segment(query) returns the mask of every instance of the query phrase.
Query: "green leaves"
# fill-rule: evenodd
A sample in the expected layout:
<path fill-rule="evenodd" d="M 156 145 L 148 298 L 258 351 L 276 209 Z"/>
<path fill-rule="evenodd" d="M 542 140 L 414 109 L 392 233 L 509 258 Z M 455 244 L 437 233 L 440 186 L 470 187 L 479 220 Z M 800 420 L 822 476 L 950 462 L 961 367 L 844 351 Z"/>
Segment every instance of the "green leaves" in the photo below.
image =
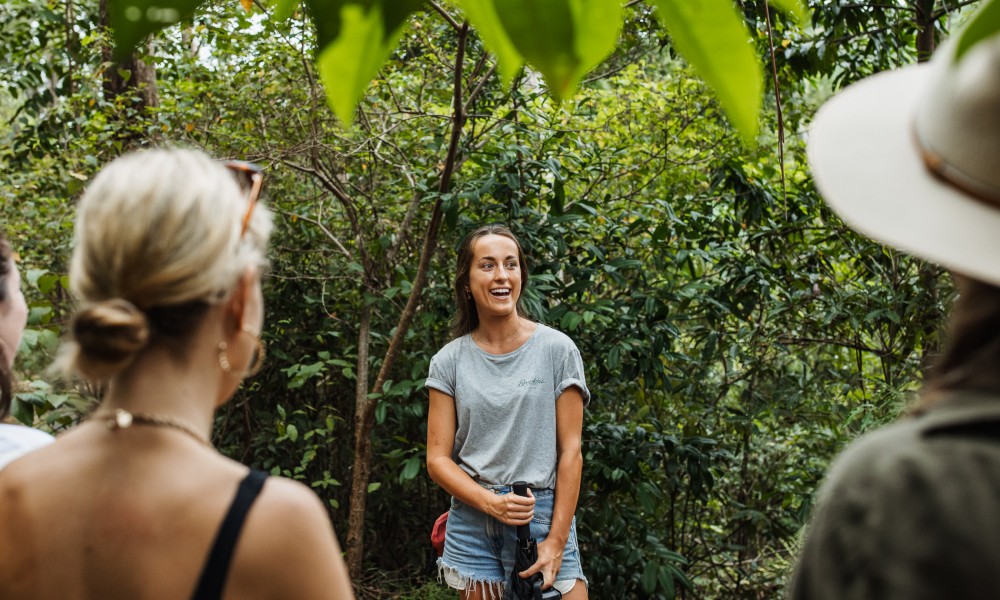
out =
<path fill-rule="evenodd" d="M 530 0 L 462 0 L 460 4 L 490 50 L 496 54 L 500 71 L 505 84 L 509 84 L 525 60 L 543 75 L 553 96 L 560 101 L 573 95 L 583 76 L 602 61 L 614 50 L 623 19 L 621 3 L 617 0 L 552 0 L 541 2 Z"/>
<path fill-rule="evenodd" d="M 460 0 L 459 3 L 469 19 L 475 26 L 487 47 L 497 56 L 498 67 L 505 85 L 509 85 L 523 64 L 524 60 L 509 38 L 494 5 L 493 0 Z"/>
<path fill-rule="evenodd" d="M 808 14 L 803 3 L 799 0 L 769 0 L 769 4 L 778 9 L 792 16 L 799 24 L 808 22 Z"/>
<path fill-rule="evenodd" d="M 757 134 L 763 87 L 763 73 L 744 21 L 732 0 L 652 0 L 658 9 L 660 19 L 669 32 L 677 49 L 714 90 L 731 122 L 747 142 L 753 141 Z M 773 5 L 801 22 L 806 21 L 807 13 L 801 0 L 774 0 Z"/>
<path fill-rule="evenodd" d="M 457 0 L 460 6 L 481 36 L 487 48 L 496 55 L 501 77 L 508 86 L 525 61 L 544 76 L 552 96 L 561 101 L 573 95 L 585 74 L 603 61 L 614 50 L 623 22 L 622 0 Z M 762 70 L 749 35 L 733 0 L 652 0 L 675 45 L 714 90 L 731 121 L 748 142 L 756 137 L 763 85 Z M 422 0 L 303 0 L 317 32 L 316 60 L 330 106 L 342 123 L 351 123 L 357 104 L 398 41 L 409 16 L 423 6 Z M 190 17 L 204 0 L 121 0 L 112 3 L 112 20 L 119 57 L 131 51 L 148 33 Z M 1000 0 L 988 4 L 990 18 L 977 19 L 963 40 L 960 51 L 995 29 Z M 807 15 L 801 0 L 775 0 L 774 5 L 802 22 Z M 286 19 L 294 13 L 298 0 L 271 0 L 276 19 Z"/>
<path fill-rule="evenodd" d="M 110 18 L 115 40 L 115 57 L 120 59 L 126 56 L 148 35 L 163 28 L 191 17 L 203 0 L 110 0 Z"/>
<path fill-rule="evenodd" d="M 757 121 L 762 100 L 763 73 L 743 21 L 732 0 L 654 0 L 664 24 L 670 33 L 676 47 L 715 91 L 727 115 L 746 141 L 753 141 L 758 129 Z"/>
<path fill-rule="evenodd" d="M 274 15 L 275 19 L 282 21 L 291 16 L 298 4 L 298 0 L 271 0 L 273 1 L 269 4 L 274 7 Z"/>
<path fill-rule="evenodd" d="M 349 124 L 359 100 L 400 37 L 408 16 L 421 5 L 420 0 L 307 0 L 306 6 L 314 21 L 317 33 L 317 64 L 329 104 L 342 123 Z"/>
<path fill-rule="evenodd" d="M 954 60 L 957 62 L 970 48 L 980 41 L 997 33 L 1000 29 L 1000 0 L 991 0 L 980 8 L 973 18 L 961 33 L 956 47 Z"/>
<path fill-rule="evenodd" d="M 499 0 L 496 6 L 503 32 L 490 31 L 489 36 L 484 32 L 496 27 L 496 22 L 489 20 L 479 23 L 470 14 L 470 20 L 482 34 L 489 48 L 490 39 L 506 37 L 520 55 L 543 75 L 554 97 L 560 101 L 574 94 L 581 78 L 614 50 L 622 23 L 622 9 L 619 0 L 553 0 L 542 2 L 531 0 Z M 503 52 L 510 52 L 510 47 L 502 47 Z M 476 4 L 487 4 L 489 0 L 482 0 Z"/>

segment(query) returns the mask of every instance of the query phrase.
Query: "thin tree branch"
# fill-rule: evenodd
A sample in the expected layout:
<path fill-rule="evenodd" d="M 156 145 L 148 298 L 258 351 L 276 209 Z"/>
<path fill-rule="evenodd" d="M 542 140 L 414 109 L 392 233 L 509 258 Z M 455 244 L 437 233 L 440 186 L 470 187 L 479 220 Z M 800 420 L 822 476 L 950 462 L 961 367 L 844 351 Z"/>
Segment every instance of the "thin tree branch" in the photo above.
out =
<path fill-rule="evenodd" d="M 439 195 L 435 202 L 411 292 L 396 329 L 396 333 L 391 340 L 375 382 L 370 388 L 373 393 L 379 392 L 388 376 L 402 345 L 402 340 L 415 314 L 420 295 L 426 279 L 431 257 L 436 246 L 437 237 L 442 219 L 442 204 L 441 195 L 449 190 L 452 177 L 457 160 L 458 148 L 465 119 L 462 98 L 463 67 L 466 41 L 469 29 L 468 21 L 464 21 L 459 30 L 455 66 L 453 101 L 452 132 L 444 167 L 441 172 L 438 189 Z"/>
<path fill-rule="evenodd" d="M 891 355 L 891 352 L 885 349 L 880 349 L 865 345 L 857 341 L 850 341 L 827 338 L 819 338 L 780 336 L 777 338 L 778 343 L 790 345 L 811 345 L 815 344 L 832 345 L 870 353 L 880 357 L 885 357 Z"/>
<path fill-rule="evenodd" d="M 784 210 L 787 218 L 787 191 L 784 152 L 785 137 L 784 132 L 784 126 L 781 102 L 781 96 L 771 22 L 769 1 L 764 0 L 764 9 L 769 47 L 775 98 L 775 105 L 777 118 L 779 161 Z"/>
<path fill-rule="evenodd" d="M 482 90 L 486 82 L 491 78 L 497 67 L 497 65 L 493 64 L 484 76 L 480 79 L 476 85 L 468 95 L 465 105 L 462 110 L 464 115 L 468 116 L 469 107 Z"/>
<path fill-rule="evenodd" d="M 932 19 L 936 20 L 961 8 L 966 6 L 980 2 L 982 0 L 965 0 L 953 5 L 943 7 L 939 9 L 932 14 Z"/>
<path fill-rule="evenodd" d="M 465 120 L 465 108 L 463 104 L 462 89 L 463 71 L 462 67 L 465 51 L 465 44 L 470 24 L 465 20 L 459 32 L 459 36 L 454 80 L 453 113 L 453 123 L 450 141 L 444 169 L 442 171 L 439 186 L 439 192 L 443 194 L 448 191 L 458 152 L 458 147 Z"/>
<path fill-rule="evenodd" d="M 311 175 L 326 189 L 332 193 L 340 202 L 351 225 L 352 233 L 354 234 L 359 256 L 366 278 L 364 283 L 367 287 L 371 282 L 367 279 L 374 271 L 370 257 L 366 251 L 362 236 L 363 232 L 356 208 L 352 199 L 337 183 L 331 174 L 326 169 L 322 162 L 313 157 L 313 168 L 306 167 L 285 159 L 281 159 L 282 163 L 299 172 Z"/>
<path fill-rule="evenodd" d="M 328 240 L 332 242 L 347 259 L 352 260 L 353 258 L 350 252 L 343 245 L 336 236 L 323 225 L 319 220 L 306 216 L 278 209 L 271 208 L 273 211 L 286 217 L 304 221 L 316 226 L 324 235 Z"/>
<path fill-rule="evenodd" d="M 433 0 L 429 0 L 428 4 L 446 20 L 455 31 L 460 31 L 463 26 L 458 23 L 444 8 L 439 5 L 439 3 Z"/>

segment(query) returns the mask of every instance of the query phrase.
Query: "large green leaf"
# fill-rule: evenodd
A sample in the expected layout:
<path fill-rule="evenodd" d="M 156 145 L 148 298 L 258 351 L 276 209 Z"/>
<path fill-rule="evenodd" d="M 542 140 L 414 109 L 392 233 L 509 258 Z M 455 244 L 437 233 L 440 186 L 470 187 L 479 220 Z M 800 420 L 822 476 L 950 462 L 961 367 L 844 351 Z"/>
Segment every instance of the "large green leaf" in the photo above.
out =
<path fill-rule="evenodd" d="M 582 76 L 613 51 L 622 22 L 620 0 L 548 0 L 542 3 L 535 0 L 498 0 L 496 4 L 500 20 L 510 40 L 523 57 L 543 75 L 553 96 L 561 100 L 573 94 Z"/>
<path fill-rule="evenodd" d="M 752 141 L 758 132 L 758 117 L 762 100 L 763 74 L 745 25 L 732 0 L 654 0 L 660 17 L 671 36 L 675 47 L 697 70 L 703 79 L 713 88 L 730 120 L 746 141 Z"/>
<path fill-rule="evenodd" d="M 576 27 L 575 49 L 580 61 L 575 77 L 578 80 L 604 60 L 614 49 L 617 44 L 623 21 L 622 3 L 617 0 L 570 0 L 570 6 L 572 10 Z"/>
<path fill-rule="evenodd" d="M 317 65 L 330 106 L 343 124 L 350 124 L 357 104 L 402 34 L 408 16 L 421 5 L 420 0 L 307 0 L 306 5 L 317 30 Z"/>
<path fill-rule="evenodd" d="M 505 30 L 495 9 L 493 0 L 460 0 L 459 3 L 471 24 L 475 27 L 487 48 L 496 55 L 500 74 L 505 86 L 509 85 L 521 67 L 524 61 L 521 55 L 513 45 Z"/>
<path fill-rule="evenodd" d="M 574 47 L 574 28 L 573 17 L 568 0 L 549 0 L 542 2 L 535 0 L 501 0 L 497 2 L 499 18 L 513 44 L 530 65 L 542 73 L 553 95 L 557 98 L 563 98 L 579 63 Z"/>
<path fill-rule="evenodd" d="M 398 36 L 408 16 L 420 8 L 423 0 L 305 0 L 305 4 L 316 28 L 318 52 L 322 52 L 328 44 L 336 42 L 342 35 L 357 36 L 358 32 L 344 31 L 355 26 L 359 20 L 374 24 L 381 21 L 381 30 L 388 33 L 382 36 L 382 43 L 393 35 Z M 345 16 L 345 11 L 350 12 L 349 23 Z"/>
<path fill-rule="evenodd" d="M 115 46 L 115 57 L 119 59 L 128 56 L 145 37 L 158 30 L 191 17 L 197 7 L 205 0 L 110 0 L 110 20 Z"/>
<path fill-rule="evenodd" d="M 977 43 L 1000 32 L 1000 0 L 991 0 L 980 8 L 961 33 L 955 49 L 955 58 L 956 62 L 972 47 Z"/>
<path fill-rule="evenodd" d="M 280 21 L 284 20 L 291 16 L 299 3 L 299 0 L 271 0 L 270 4 L 274 7 L 274 18 Z"/>
<path fill-rule="evenodd" d="M 808 22 L 808 14 L 806 9 L 801 0 L 769 0 L 769 3 L 779 10 L 791 15 L 797 21 L 803 24 Z"/>

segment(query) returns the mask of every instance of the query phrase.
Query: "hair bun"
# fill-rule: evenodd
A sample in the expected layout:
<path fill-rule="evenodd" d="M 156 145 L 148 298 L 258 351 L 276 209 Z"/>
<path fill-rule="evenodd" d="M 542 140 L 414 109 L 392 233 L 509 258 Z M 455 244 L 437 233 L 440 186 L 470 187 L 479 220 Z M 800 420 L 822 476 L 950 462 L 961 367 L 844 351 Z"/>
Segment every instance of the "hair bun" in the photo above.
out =
<path fill-rule="evenodd" d="M 77 346 L 76 367 L 84 376 L 95 379 L 106 379 L 127 366 L 139 351 L 146 347 L 150 336 L 149 322 L 146 315 L 132 303 L 123 299 L 112 299 L 91 304 L 79 310 L 72 324 L 73 336 Z"/>

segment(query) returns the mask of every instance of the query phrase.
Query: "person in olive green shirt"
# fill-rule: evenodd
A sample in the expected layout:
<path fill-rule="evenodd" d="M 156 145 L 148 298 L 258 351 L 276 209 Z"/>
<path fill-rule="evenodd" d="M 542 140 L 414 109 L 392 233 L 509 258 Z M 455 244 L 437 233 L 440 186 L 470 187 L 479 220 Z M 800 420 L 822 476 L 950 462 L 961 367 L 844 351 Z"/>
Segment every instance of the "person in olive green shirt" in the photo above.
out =
<path fill-rule="evenodd" d="M 835 461 L 823 485 L 788 589 L 791 599 L 974 600 L 1000 597 L 1000 35 L 980 40 L 959 57 L 953 43 L 942 46 L 929 65 L 913 66 L 868 78 L 839 93 L 821 109 L 809 132 L 809 157 L 817 186 L 825 199 L 853 228 L 885 243 L 947 267 L 956 275 L 958 295 L 952 311 L 945 346 L 914 409 L 902 420 L 853 442 Z"/>

